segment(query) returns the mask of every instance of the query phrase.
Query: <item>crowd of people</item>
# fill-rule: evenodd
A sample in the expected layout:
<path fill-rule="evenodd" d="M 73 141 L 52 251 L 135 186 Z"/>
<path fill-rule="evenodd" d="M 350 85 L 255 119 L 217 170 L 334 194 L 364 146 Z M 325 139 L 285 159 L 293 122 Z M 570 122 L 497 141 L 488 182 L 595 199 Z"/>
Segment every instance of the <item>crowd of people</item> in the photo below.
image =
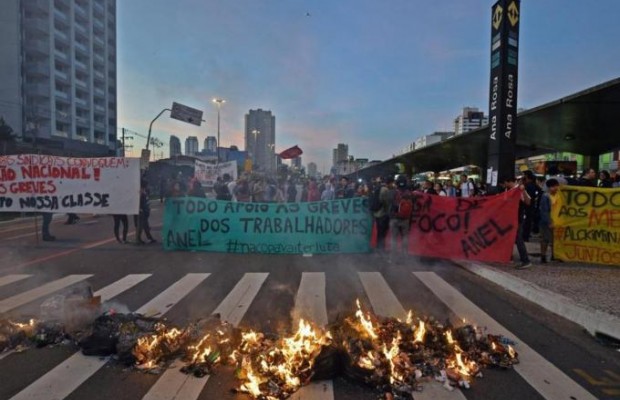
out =
<path fill-rule="evenodd" d="M 404 175 L 377 178 L 369 182 L 341 177 L 326 176 L 322 178 L 277 179 L 256 174 L 243 174 L 236 180 L 225 174 L 215 182 L 210 196 L 218 200 L 241 202 L 262 202 L 271 203 L 323 201 L 356 197 L 367 197 L 376 228 L 376 253 L 387 256 L 388 262 L 397 262 L 406 256 L 408 249 L 408 240 L 413 207 L 412 202 L 413 194 L 417 192 L 440 196 L 469 198 L 487 195 L 486 186 L 463 173 L 457 180 L 446 179 L 411 181 Z M 563 176 L 553 169 L 548 171 L 548 177 L 537 176 L 531 171 L 525 171 L 519 179 L 511 178 L 499 183 L 502 190 L 520 189 L 521 197 L 518 213 L 518 230 L 516 244 L 520 259 L 519 268 L 530 268 L 532 264 L 525 245 L 533 235 L 540 235 L 541 264 L 553 259 L 553 226 L 551 218 L 551 209 L 556 200 L 557 189 L 563 184 L 607 188 L 620 187 L 620 172 L 610 173 L 604 170 L 598 174 L 590 167 L 578 178 Z M 174 178 L 160 179 L 159 190 L 160 203 L 166 198 L 187 196 L 207 198 L 207 193 L 201 183 L 194 178 L 186 178 L 180 174 Z M 139 214 L 133 216 L 136 233 L 136 244 L 155 243 L 149 224 L 150 210 L 149 198 L 151 194 L 147 181 L 142 179 L 140 191 Z M 114 235 L 119 243 L 127 243 L 129 219 L 128 215 L 114 215 Z M 56 239 L 48 232 L 52 214 L 43 214 L 42 239 L 47 241 Z M 67 224 L 76 224 L 80 217 L 69 213 Z M 387 232 L 391 233 L 391 249 L 386 248 Z M 146 241 L 141 237 L 144 233 Z"/>

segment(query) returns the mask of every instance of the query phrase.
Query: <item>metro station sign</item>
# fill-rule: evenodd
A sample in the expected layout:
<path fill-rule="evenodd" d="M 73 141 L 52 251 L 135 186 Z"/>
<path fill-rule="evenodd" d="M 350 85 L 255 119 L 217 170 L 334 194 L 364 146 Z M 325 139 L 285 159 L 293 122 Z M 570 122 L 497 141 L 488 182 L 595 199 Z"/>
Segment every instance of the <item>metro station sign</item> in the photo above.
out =
<path fill-rule="evenodd" d="M 488 165 L 486 169 L 489 174 L 487 181 L 491 186 L 496 187 L 507 178 L 514 176 L 515 152 L 515 142 L 517 127 L 518 54 L 520 15 L 520 0 L 498 0 L 492 8 L 490 74 L 489 111 Z"/>

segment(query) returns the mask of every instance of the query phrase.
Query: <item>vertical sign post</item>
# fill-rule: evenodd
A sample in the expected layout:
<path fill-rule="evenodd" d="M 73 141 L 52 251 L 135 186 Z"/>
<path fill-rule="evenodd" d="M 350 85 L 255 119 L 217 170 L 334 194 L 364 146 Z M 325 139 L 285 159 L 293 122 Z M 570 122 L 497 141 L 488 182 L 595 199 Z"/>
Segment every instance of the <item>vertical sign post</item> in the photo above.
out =
<path fill-rule="evenodd" d="M 517 129 L 517 98 L 518 76 L 518 58 L 520 11 L 520 0 L 498 0 L 492 8 L 490 93 L 489 98 L 489 123 L 490 131 L 488 143 L 488 158 L 487 173 L 491 173 L 491 178 L 486 180 L 491 182 L 492 190 L 497 191 L 498 187 L 505 179 L 514 175 L 515 165 L 515 145 Z"/>

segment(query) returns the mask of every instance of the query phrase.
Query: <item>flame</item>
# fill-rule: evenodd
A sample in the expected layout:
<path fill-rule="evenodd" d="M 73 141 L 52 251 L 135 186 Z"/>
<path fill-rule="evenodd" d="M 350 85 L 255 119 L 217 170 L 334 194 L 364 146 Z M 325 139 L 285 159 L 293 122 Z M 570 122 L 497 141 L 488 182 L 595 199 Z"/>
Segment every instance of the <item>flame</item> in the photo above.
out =
<path fill-rule="evenodd" d="M 241 391 L 246 392 L 256 398 L 260 397 L 262 394 L 261 390 L 259 386 L 261 382 L 258 376 L 254 372 L 250 362 L 244 360 L 242 366 L 245 371 L 246 375 L 246 382 L 241 385 L 240 388 Z"/>
<path fill-rule="evenodd" d="M 9 320 L 8 322 L 20 330 L 29 330 L 35 327 L 36 323 L 35 319 L 31 319 L 26 323 L 14 322 Z"/>
<path fill-rule="evenodd" d="M 409 310 L 406 319 L 406 323 L 407 325 L 411 325 L 413 321 L 413 314 L 412 310 Z"/>
<path fill-rule="evenodd" d="M 357 310 L 355 315 L 359 320 L 361 327 L 366 334 L 372 339 L 377 339 L 378 336 L 369 317 L 362 312 L 360 303 L 358 298 L 356 300 Z"/>
<path fill-rule="evenodd" d="M 208 357 L 213 351 L 210 345 L 203 348 L 203 346 L 210 336 L 210 334 L 206 334 L 195 346 L 188 346 L 188 350 L 193 352 L 190 363 L 195 363 L 206 362 Z"/>
<path fill-rule="evenodd" d="M 397 335 L 393 340 L 389 349 L 387 348 L 386 344 L 383 344 L 383 348 L 382 350 L 383 354 L 389 363 L 390 369 L 390 375 L 389 377 L 391 385 L 392 383 L 403 381 L 403 376 L 397 372 L 397 366 L 394 360 L 400 353 L 399 347 L 401 340 L 401 336 L 399 331 Z"/>
<path fill-rule="evenodd" d="M 452 332 L 449 330 L 448 329 L 445 333 L 446 339 L 447 337 L 448 345 L 449 343 L 451 345 L 455 343 L 454 338 L 453 340 Z"/>
<path fill-rule="evenodd" d="M 423 343 L 425 334 L 426 332 L 425 323 L 421 320 L 420 319 L 418 329 L 415 330 L 414 339 L 414 343 Z"/>
<path fill-rule="evenodd" d="M 492 341 L 491 346 L 493 351 L 497 351 L 497 345 L 493 342 Z"/>
<path fill-rule="evenodd" d="M 362 368 L 368 369 L 370 370 L 375 369 L 375 365 L 376 357 L 372 351 L 370 351 L 364 355 L 360 356 L 360 357 L 358 361 L 358 365 Z"/>
<path fill-rule="evenodd" d="M 514 359 L 516 357 L 516 353 L 512 346 L 510 345 L 508 345 L 508 351 L 510 358 Z"/>
<path fill-rule="evenodd" d="M 238 352 L 234 352 L 234 360 L 241 360 L 241 370 L 245 372 L 244 382 L 239 389 L 257 398 L 272 398 L 261 390 L 259 386 L 262 381 L 268 380 L 267 376 L 275 376 L 278 381 L 282 382 L 283 390 L 290 392 L 297 390 L 302 384 L 302 378 L 307 379 L 311 374 L 315 359 L 322 347 L 331 343 L 332 338 L 329 332 L 324 333 L 313 328 L 311 324 L 301 318 L 296 332 L 291 336 L 283 338 L 276 343 L 273 349 L 266 353 L 253 354 L 254 350 L 261 348 L 263 337 L 253 332 L 242 333 L 242 341 Z"/>
<path fill-rule="evenodd" d="M 157 333 L 138 338 L 137 342 L 132 351 L 132 354 L 136 357 L 137 363 L 141 368 L 152 368 L 156 366 L 159 361 L 160 356 L 156 350 L 160 348 L 160 346 L 173 344 L 178 337 L 182 334 L 182 331 L 176 328 L 167 329 L 164 327 L 162 331 Z"/>

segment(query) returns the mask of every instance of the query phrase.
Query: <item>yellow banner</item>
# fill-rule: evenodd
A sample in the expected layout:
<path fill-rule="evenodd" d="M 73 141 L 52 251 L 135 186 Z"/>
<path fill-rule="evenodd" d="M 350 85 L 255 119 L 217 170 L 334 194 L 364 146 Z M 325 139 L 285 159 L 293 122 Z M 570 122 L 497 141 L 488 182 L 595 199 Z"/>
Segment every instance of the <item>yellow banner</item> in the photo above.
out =
<path fill-rule="evenodd" d="M 587 187 L 563 186 L 558 194 L 556 203 L 552 206 L 552 214 L 554 238 L 553 249 L 555 257 L 564 261 L 605 264 L 620 266 L 620 189 L 610 189 Z"/>

